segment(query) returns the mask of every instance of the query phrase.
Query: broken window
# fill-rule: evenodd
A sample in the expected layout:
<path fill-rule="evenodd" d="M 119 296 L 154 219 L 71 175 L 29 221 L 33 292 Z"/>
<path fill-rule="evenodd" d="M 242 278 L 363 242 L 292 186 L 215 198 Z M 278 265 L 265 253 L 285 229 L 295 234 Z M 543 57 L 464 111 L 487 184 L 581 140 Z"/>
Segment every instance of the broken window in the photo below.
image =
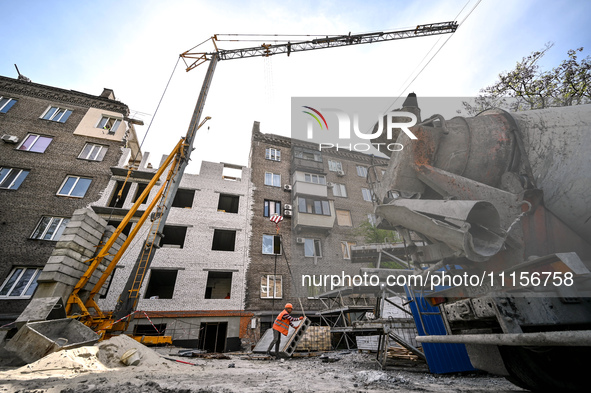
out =
<path fill-rule="evenodd" d="M 131 186 L 131 182 L 120 181 L 116 181 L 116 184 L 109 206 L 110 207 L 122 208 L 124 204 Z M 117 197 L 121 191 L 121 197 L 119 198 Z"/>
<path fill-rule="evenodd" d="M 265 235 L 264 233 L 262 244 L 262 253 L 265 254 L 276 255 L 280 255 L 282 250 L 281 247 L 281 243 L 280 236 L 276 235 Z"/>
<path fill-rule="evenodd" d="M 208 277 L 206 287 L 205 295 L 205 299 L 230 299 L 231 294 L 232 280 L 232 272 L 208 271 Z"/>
<path fill-rule="evenodd" d="M 343 258 L 347 260 L 351 259 L 351 247 L 356 245 L 356 243 L 352 242 L 343 241 L 342 240 L 341 245 L 343 256 Z"/>
<path fill-rule="evenodd" d="M 233 195 L 224 194 L 220 194 L 218 204 L 218 211 L 229 213 L 238 213 L 239 203 L 239 196 Z"/>
<path fill-rule="evenodd" d="M 63 123 L 68 119 L 72 112 L 72 110 L 56 107 L 51 107 L 46 110 L 46 111 L 42 117 L 42 119 L 58 122 Z"/>
<path fill-rule="evenodd" d="M 265 217 L 269 217 L 275 214 L 281 214 L 281 202 L 279 201 L 268 200 L 264 200 L 264 212 L 263 216 Z"/>
<path fill-rule="evenodd" d="M 282 298 L 282 275 L 263 275 L 261 278 L 261 298 Z"/>
<path fill-rule="evenodd" d="M 344 210 L 336 210 L 337 225 L 342 226 L 352 226 L 351 214 L 350 211 Z"/>
<path fill-rule="evenodd" d="M 50 217 L 44 216 L 39 222 L 36 228 L 31 236 L 31 239 L 47 240 L 54 241 L 58 241 L 64 230 L 69 221 L 69 218 L 54 217 Z"/>
<path fill-rule="evenodd" d="M 10 189 L 15 190 L 19 188 L 22 183 L 29 173 L 29 171 L 23 169 L 2 167 L 0 170 L 0 188 L 6 189 Z"/>
<path fill-rule="evenodd" d="M 213 239 L 212 246 L 212 250 L 227 251 L 234 251 L 235 248 L 236 230 L 231 230 L 215 229 Z"/>
<path fill-rule="evenodd" d="M 137 185 L 136 192 L 132 201 L 132 203 L 138 202 L 137 201 L 141 195 L 145 190 L 147 186 L 147 184 L 143 183 L 138 183 Z M 149 194 L 141 201 L 140 205 L 145 204 L 149 195 Z"/>
<path fill-rule="evenodd" d="M 304 253 L 305 257 L 322 257 L 321 244 L 321 243 L 319 239 L 313 239 L 307 238 L 305 239 L 304 240 Z"/>
<path fill-rule="evenodd" d="M 185 240 L 187 230 L 187 226 L 179 226 L 165 225 L 162 232 L 163 236 L 160 242 L 160 247 L 177 248 L 183 248 Z"/>
<path fill-rule="evenodd" d="M 4 282 L 0 287 L 0 298 L 9 298 L 13 299 L 20 298 L 30 298 L 37 286 L 37 278 L 41 271 L 41 268 L 14 267 Z"/>
<path fill-rule="evenodd" d="M 51 142 L 53 138 L 49 137 L 41 136 L 37 134 L 28 134 L 27 136 L 18 148 L 18 150 L 27 151 L 31 152 L 44 153 L 44 152 Z"/>
<path fill-rule="evenodd" d="M 147 299 L 172 299 L 173 296 L 178 270 L 151 269 L 150 279 L 144 297 Z"/>
<path fill-rule="evenodd" d="M 108 131 L 108 134 L 115 134 L 121 122 L 121 119 L 114 118 L 109 116 L 102 116 L 101 120 L 99 122 L 96 127 Z"/>
<path fill-rule="evenodd" d="M 172 204 L 172 207 L 181 208 L 192 208 L 195 192 L 195 190 L 183 189 L 178 189 Z"/>

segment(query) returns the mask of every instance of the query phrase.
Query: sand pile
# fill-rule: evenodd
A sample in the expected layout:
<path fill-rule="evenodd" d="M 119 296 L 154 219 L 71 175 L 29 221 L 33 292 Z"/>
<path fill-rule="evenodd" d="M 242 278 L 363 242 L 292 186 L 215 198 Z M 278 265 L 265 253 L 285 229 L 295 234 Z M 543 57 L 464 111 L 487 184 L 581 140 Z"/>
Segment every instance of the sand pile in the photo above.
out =
<path fill-rule="evenodd" d="M 119 335 L 103 341 L 97 344 L 99 350 L 98 353 L 98 359 L 106 366 L 110 368 L 126 367 L 121 361 L 121 356 L 131 349 L 136 349 L 140 359 L 139 366 L 158 366 L 168 362 L 167 360 L 162 358 L 159 354 L 128 336 L 124 335 Z"/>

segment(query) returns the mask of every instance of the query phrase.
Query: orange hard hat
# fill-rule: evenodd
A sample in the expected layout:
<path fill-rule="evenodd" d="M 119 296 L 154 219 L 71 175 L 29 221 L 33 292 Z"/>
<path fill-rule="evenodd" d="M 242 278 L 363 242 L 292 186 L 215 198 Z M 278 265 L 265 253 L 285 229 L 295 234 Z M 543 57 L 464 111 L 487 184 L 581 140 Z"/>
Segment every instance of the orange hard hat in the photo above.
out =
<path fill-rule="evenodd" d="M 285 306 L 285 309 L 289 308 L 293 309 L 293 305 L 291 303 L 287 303 Z"/>

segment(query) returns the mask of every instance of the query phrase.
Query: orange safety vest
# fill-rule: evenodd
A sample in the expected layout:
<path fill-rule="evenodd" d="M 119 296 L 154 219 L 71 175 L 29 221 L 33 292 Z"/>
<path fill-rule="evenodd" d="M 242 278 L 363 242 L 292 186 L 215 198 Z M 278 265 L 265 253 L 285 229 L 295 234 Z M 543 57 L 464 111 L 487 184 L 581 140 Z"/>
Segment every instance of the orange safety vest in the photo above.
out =
<path fill-rule="evenodd" d="M 277 317 L 273 325 L 273 329 L 278 331 L 282 333 L 283 335 L 287 336 L 289 328 L 289 322 L 283 319 L 284 314 L 290 314 L 285 310 L 283 310 Z"/>

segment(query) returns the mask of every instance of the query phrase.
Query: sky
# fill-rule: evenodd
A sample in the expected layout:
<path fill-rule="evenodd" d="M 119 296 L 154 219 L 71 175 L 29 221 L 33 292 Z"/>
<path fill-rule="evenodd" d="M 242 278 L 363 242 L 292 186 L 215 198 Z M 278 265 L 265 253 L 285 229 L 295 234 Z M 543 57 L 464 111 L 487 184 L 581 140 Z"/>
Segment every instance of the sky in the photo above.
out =
<path fill-rule="evenodd" d="M 336 1 L 142 0 L 86 1 L 0 0 L 0 25 L 7 34 L 0 47 L 0 75 L 17 78 L 16 63 L 21 73 L 36 83 L 98 95 L 105 88 L 113 89 L 117 99 L 129 106 L 132 117 L 143 120 L 146 125 L 137 128 L 143 151 L 151 153 L 151 162 L 157 167 L 162 154 L 168 154 L 187 130 L 204 79 L 206 64 L 186 73 L 179 54 L 217 34 L 285 34 L 318 36 L 396 30 L 421 24 L 456 20 L 460 25 L 455 34 L 417 38 L 296 53 L 288 57 L 284 55 L 222 61 L 217 65 L 203 114 L 212 118 L 198 132 L 188 173 L 198 173 L 201 160 L 247 165 L 253 121 L 259 121 L 263 132 L 290 136 L 290 106 L 292 97 L 392 97 L 393 106 L 412 91 L 420 97 L 460 97 L 477 95 L 480 88 L 494 83 L 499 72 L 511 70 L 518 60 L 552 41 L 554 45 L 541 62 L 542 67 L 551 68 L 559 64 L 569 49 L 584 47 L 583 57 L 591 53 L 590 2 L 585 0 L 554 1 L 540 0 L 490 0 Z M 263 42 L 220 42 L 218 46 L 224 49 L 257 46 Z M 214 48 L 210 41 L 199 47 L 210 53 Z"/>

